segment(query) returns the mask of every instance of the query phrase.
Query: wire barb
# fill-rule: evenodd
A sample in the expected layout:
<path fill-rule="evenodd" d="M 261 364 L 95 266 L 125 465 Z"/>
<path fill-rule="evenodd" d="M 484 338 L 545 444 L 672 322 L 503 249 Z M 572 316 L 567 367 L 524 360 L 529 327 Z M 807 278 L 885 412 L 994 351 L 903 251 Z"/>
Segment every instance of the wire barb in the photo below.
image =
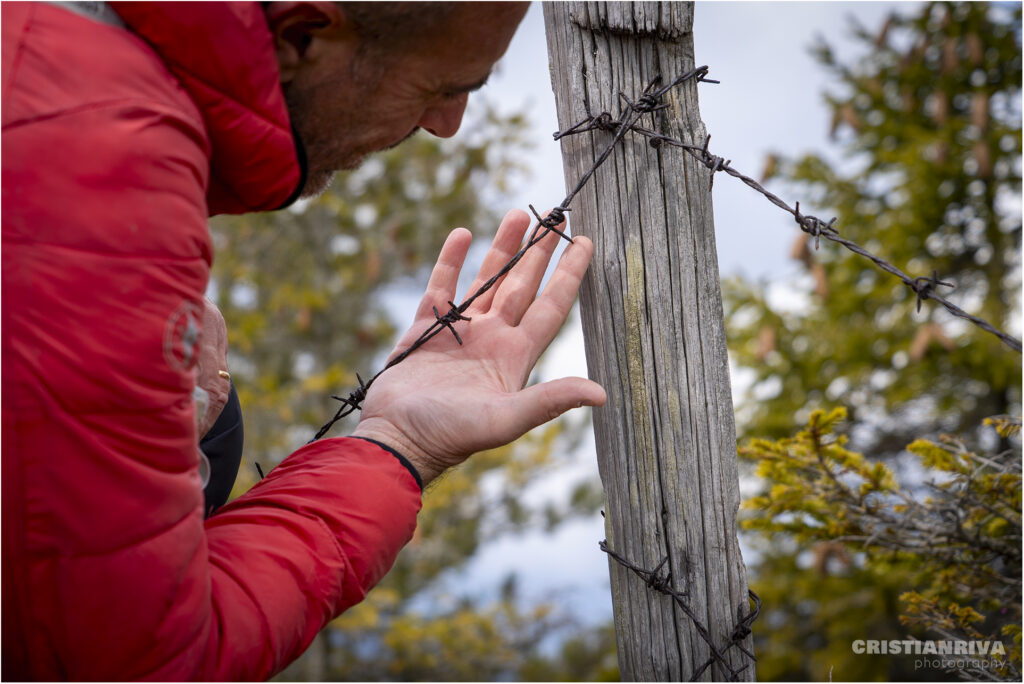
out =
<path fill-rule="evenodd" d="M 463 345 L 463 340 L 455 329 L 453 324 L 457 321 L 470 321 L 471 317 L 464 316 L 457 306 L 449 300 L 450 310 L 443 315 L 440 314 L 436 306 L 432 307 L 437 322 L 450 331 L 459 345 Z"/>
<path fill-rule="evenodd" d="M 938 286 L 942 286 L 952 288 L 956 287 L 951 283 L 938 280 L 937 271 L 933 270 L 931 277 L 918 277 L 913 279 L 911 287 L 917 296 L 916 309 L 919 313 L 923 301 L 931 297 L 933 292 Z"/>
<path fill-rule="evenodd" d="M 749 662 L 737 668 L 733 667 L 725 655 L 734 645 L 754 663 L 757 658 L 741 643 L 752 634 L 751 625 L 759 616 L 762 600 L 752 591 L 748 589 L 748 595 L 755 603 L 754 608 L 748 613 L 739 617 L 724 647 L 718 649 L 709 631 L 686 601 L 689 592 L 675 590 L 672 586 L 672 575 L 671 570 L 662 575 L 661 570 L 669 561 L 668 555 L 653 569 L 645 569 L 629 561 L 611 549 L 606 539 L 599 542 L 600 549 L 623 567 L 634 573 L 651 589 L 669 597 L 691 621 L 699 635 L 709 648 L 711 655 L 692 675 L 690 681 L 695 681 L 716 661 L 728 675 L 730 681 L 739 681 L 740 675 L 749 666 Z"/>
<path fill-rule="evenodd" d="M 814 247 L 816 251 L 819 247 L 820 236 L 824 235 L 828 238 L 831 235 L 839 235 L 833 226 L 838 218 L 834 217 L 827 223 L 814 216 L 809 215 L 805 216 L 800 213 L 800 202 L 795 202 L 794 218 L 802 230 L 815 238 Z"/>
<path fill-rule="evenodd" d="M 538 221 L 539 225 L 545 229 L 545 234 L 552 231 L 570 243 L 573 243 L 572 238 L 556 227 L 565 221 L 565 213 L 571 210 L 566 207 L 558 206 L 551 209 L 546 217 L 542 218 L 531 203 L 529 208 Z"/>
<path fill-rule="evenodd" d="M 999 330 L 986 321 L 964 311 L 935 291 L 939 287 L 954 287 L 951 283 L 939 280 L 937 276 L 912 278 L 898 268 L 840 235 L 835 227 L 836 217 L 825 223 L 818 217 L 801 214 L 799 203 L 792 207 L 752 178 L 731 167 L 732 162 L 709 151 L 710 135 L 699 146 L 681 141 L 640 125 L 641 118 L 647 114 L 653 115 L 669 106 L 660 99 L 672 89 L 686 82 L 718 84 L 717 80 L 708 78 L 709 69 L 706 65 L 693 68 L 662 87 L 660 74 L 651 79 L 635 101 L 620 92 L 619 97 L 625 104 L 617 119 L 605 110 L 593 116 L 588 105 L 584 105 L 587 116 L 573 126 L 553 134 L 554 140 L 591 131 L 608 132 L 612 136 L 593 163 L 563 200 L 544 218 L 530 205 L 538 224 L 530 241 L 493 276 L 458 306 L 449 301 L 451 309 L 443 315 L 434 307 L 435 321 L 409 347 L 391 359 L 384 370 L 402 361 L 442 330 L 448 329 L 461 346 L 463 340 L 454 327 L 455 322 L 472 320 L 463 314 L 472 302 L 493 286 L 518 263 L 525 253 L 550 231 L 572 243 L 572 238 L 557 227 L 564 221 L 571 202 L 628 133 L 645 138 L 652 147 L 659 150 L 665 145 L 680 148 L 709 170 L 709 192 L 713 190 L 715 174 L 721 172 L 736 178 L 761 194 L 774 205 L 793 215 L 801 230 L 813 236 L 815 249 L 819 248 L 822 237 L 868 259 L 881 269 L 897 277 L 917 295 L 917 311 L 926 298 L 937 302 L 953 315 L 969 321 L 981 329 L 996 336 L 1017 352 L 1022 352 L 1021 341 Z M 343 403 L 331 420 L 321 427 L 311 441 L 319 440 L 335 422 L 361 407 L 367 391 L 383 370 L 363 384 L 346 398 L 333 397 Z"/>
<path fill-rule="evenodd" d="M 538 223 L 526 245 L 487 281 L 457 306 L 449 300 L 450 309 L 443 315 L 433 306 L 434 321 L 411 345 L 391 358 L 383 370 L 366 382 L 356 375 L 360 386 L 345 398 L 334 396 L 342 404 L 333 417 L 316 434 L 310 442 L 322 438 L 336 421 L 360 409 L 373 382 L 388 369 L 402 361 L 443 330 L 449 330 L 461 346 L 464 342 L 454 326 L 459 321 L 472 321 L 465 313 L 475 300 L 501 280 L 522 258 L 526 252 L 552 231 L 570 243 L 573 239 L 557 228 L 564 222 L 570 203 L 628 133 L 644 139 L 657 151 L 666 146 L 679 148 L 709 170 L 709 193 L 713 188 L 715 175 L 721 172 L 734 177 L 761 194 L 771 203 L 792 215 L 802 231 L 814 237 L 814 247 L 818 249 L 821 237 L 832 241 L 871 261 L 881 269 L 897 277 L 916 294 L 918 311 L 923 300 L 930 299 L 941 304 L 953 315 L 962 318 L 995 335 L 1016 351 L 1021 352 L 1021 342 L 952 304 L 936 291 L 938 287 L 953 287 L 952 283 L 941 281 L 934 270 L 931 277 L 912 278 L 896 267 L 838 233 L 835 217 L 826 222 L 814 216 L 801 214 L 799 201 L 792 207 L 752 178 L 731 167 L 731 161 L 713 154 L 709 148 L 711 135 L 707 135 L 701 146 L 684 142 L 640 125 L 640 121 L 647 113 L 656 122 L 656 113 L 670 106 L 660 99 L 673 88 L 689 81 L 716 84 L 720 81 L 707 78 L 707 65 L 694 68 L 660 88 L 661 75 L 655 76 L 634 101 L 622 93 L 617 94 L 624 105 L 617 119 L 605 110 L 594 116 L 585 104 L 586 117 L 567 129 L 553 133 L 554 140 L 593 131 L 611 135 L 589 169 L 579 178 L 576 185 L 558 205 L 542 218 L 533 206 L 528 205 Z M 697 679 L 716 662 L 731 681 L 736 681 L 756 658 L 742 643 L 751 636 L 751 626 L 760 614 L 761 600 L 752 590 L 747 593 L 754 607 L 738 618 L 723 647 L 719 648 L 709 631 L 690 607 L 688 591 L 675 589 L 668 554 L 652 569 L 645 569 L 627 560 L 601 541 L 600 548 L 620 565 L 633 573 L 654 591 L 670 597 L 679 610 L 689 618 L 700 637 L 708 646 L 711 656 L 692 674 L 692 681 Z M 735 668 L 725 656 L 733 646 L 750 660 Z"/>
<path fill-rule="evenodd" d="M 350 393 L 348 397 L 343 397 L 331 394 L 331 398 L 343 403 L 343 407 L 347 407 L 353 410 L 361 410 L 362 404 L 366 397 L 367 386 L 357 372 L 356 376 L 359 386 Z"/>
<path fill-rule="evenodd" d="M 456 322 L 472 320 L 463 314 L 475 300 L 499 282 L 522 258 L 527 251 L 551 231 L 571 243 L 573 239 L 557 227 L 564 222 L 570 203 L 609 156 L 628 131 L 644 131 L 649 135 L 659 135 L 638 125 L 639 119 L 646 113 L 658 111 L 665 107 L 657 101 L 671 88 L 689 80 L 706 81 L 708 66 L 702 66 L 685 73 L 667 86 L 656 89 L 661 77 L 657 75 L 648 83 L 636 104 L 626 99 L 627 105 L 622 111 L 619 118 L 615 120 L 608 111 L 592 116 L 588 107 L 584 107 L 588 117 L 565 131 L 554 133 L 555 141 L 565 136 L 593 130 L 612 132 L 614 136 L 607 143 L 588 171 L 581 176 L 576 185 L 546 217 L 541 218 L 534 207 L 529 205 L 538 223 L 528 243 L 488 280 L 458 306 L 449 301 L 451 309 L 443 315 L 434 307 L 435 320 L 409 347 L 391 358 L 382 370 L 365 383 L 359 378 L 360 386 L 346 398 L 332 396 L 343 404 L 331 418 L 314 435 L 310 443 L 323 437 L 336 422 L 359 409 L 371 385 L 384 371 L 401 362 L 444 329 L 448 329 L 460 345 L 464 342 L 453 326 Z"/>

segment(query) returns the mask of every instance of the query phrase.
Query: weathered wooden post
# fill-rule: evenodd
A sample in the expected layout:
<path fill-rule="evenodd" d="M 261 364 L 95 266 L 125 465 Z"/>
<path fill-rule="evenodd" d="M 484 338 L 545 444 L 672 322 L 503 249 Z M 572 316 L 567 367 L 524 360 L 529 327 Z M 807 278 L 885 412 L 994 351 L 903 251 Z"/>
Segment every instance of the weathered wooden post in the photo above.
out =
<path fill-rule="evenodd" d="M 623 679 L 650 680 L 717 679 L 754 679 L 749 631 L 733 629 L 751 611 L 744 567 L 735 533 L 739 493 L 735 433 L 708 170 L 677 147 L 652 147 L 645 138 L 629 133 L 573 203 L 572 231 L 595 241 L 595 256 L 580 293 L 589 374 L 608 390 L 609 401 L 593 413 L 599 464 L 606 495 L 606 531 L 609 548 L 639 568 L 654 569 L 667 555 L 672 590 L 682 593 L 693 620 L 675 599 L 650 587 L 635 573 L 609 557 L 620 667 Z M 605 111 L 615 117 L 622 107 L 619 91 L 634 100 L 658 73 L 664 84 L 695 67 L 692 41 L 693 2 L 568 2 L 543 5 L 560 129 Z M 699 118 L 695 80 L 670 90 L 663 98 L 671 107 L 644 116 L 643 125 L 687 143 L 704 144 L 705 129 Z M 613 132 L 598 130 L 563 138 L 564 169 L 569 188 L 589 169 Z M 715 658 L 700 626 L 721 653 Z"/>

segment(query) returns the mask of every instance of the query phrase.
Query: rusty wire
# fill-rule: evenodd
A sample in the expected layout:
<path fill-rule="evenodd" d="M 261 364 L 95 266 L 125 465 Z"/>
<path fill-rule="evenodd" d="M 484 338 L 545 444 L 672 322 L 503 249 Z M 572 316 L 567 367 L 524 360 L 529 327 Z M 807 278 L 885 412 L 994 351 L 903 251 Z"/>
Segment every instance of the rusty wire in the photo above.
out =
<path fill-rule="evenodd" d="M 321 427 L 310 442 L 321 439 L 337 421 L 359 409 L 374 381 L 386 370 L 401 362 L 417 349 L 444 330 L 448 330 L 461 346 L 462 342 L 454 323 L 472 320 L 464 314 L 474 301 L 492 287 L 520 261 L 527 251 L 552 232 L 571 242 L 571 238 L 557 227 L 563 223 L 572 201 L 629 131 L 648 130 L 638 126 L 641 117 L 668 107 L 659 99 L 672 88 L 689 81 L 718 83 L 706 78 L 708 66 L 701 66 L 687 72 L 665 86 L 657 89 L 658 78 L 652 80 L 636 100 L 632 101 L 620 93 L 625 104 L 617 120 L 606 113 L 588 119 L 564 132 L 555 134 L 556 139 L 569 134 L 598 129 L 614 132 L 612 137 L 592 165 L 580 178 L 575 186 L 559 204 L 542 217 L 530 206 L 537 222 L 526 243 L 499 271 L 459 305 L 449 301 L 449 310 L 443 314 L 434 306 L 435 321 L 406 349 L 396 356 L 380 371 L 366 382 L 357 374 L 358 387 L 346 396 L 331 396 L 342 404 L 331 419 Z M 748 665 L 734 669 L 723 654 L 735 646 L 754 661 L 754 655 L 741 644 L 750 633 L 750 625 L 760 612 L 760 599 L 750 591 L 756 607 L 750 614 L 740 617 L 723 649 L 717 648 L 709 631 L 685 601 L 685 594 L 672 590 L 670 574 L 662 578 L 658 573 L 668 557 L 653 571 L 645 571 L 615 553 L 602 541 L 601 548 L 620 563 L 637 573 L 653 588 L 672 597 L 681 610 L 693 623 L 696 629 L 711 650 L 712 657 L 695 671 L 693 678 L 697 678 L 716 661 L 734 682 Z"/>
<path fill-rule="evenodd" d="M 654 78 L 634 102 L 619 92 L 624 105 L 618 119 L 607 112 L 591 115 L 565 130 L 554 133 L 554 139 L 596 130 L 614 133 L 604 149 L 566 197 L 543 218 L 530 206 L 537 221 L 528 241 L 499 271 L 459 305 L 448 302 L 450 308 L 443 314 L 434 308 L 435 320 L 409 347 L 389 361 L 384 368 L 366 382 L 357 374 L 359 386 L 346 397 L 331 395 L 341 404 L 334 416 L 319 429 L 310 442 L 321 439 L 338 420 L 360 409 L 370 387 L 381 374 L 404 359 L 443 330 L 450 331 L 461 346 L 462 342 L 454 323 L 471 320 L 464 313 L 476 299 L 491 288 L 518 263 L 527 251 L 552 232 L 571 242 L 571 238 L 559 229 L 571 202 L 629 131 L 647 138 L 650 145 L 658 150 L 664 145 L 681 148 L 709 169 L 709 192 L 713 189 L 715 173 L 723 172 L 741 181 L 761 194 L 773 204 L 792 215 L 802 230 L 812 236 L 816 250 L 822 237 L 872 261 L 876 266 L 898 278 L 916 294 L 918 312 L 924 300 L 933 299 L 955 316 L 961 318 L 994 335 L 1019 353 L 1022 349 L 1021 342 L 983 319 L 968 313 L 937 292 L 938 287 L 954 288 L 953 284 L 939 279 L 935 271 L 929 276 L 912 277 L 882 258 L 872 254 L 856 243 L 841 236 L 835 227 L 836 217 L 826 222 L 815 216 L 801 214 L 799 201 L 792 207 L 755 180 L 732 167 L 731 161 L 709 152 L 710 134 L 701 146 L 685 143 L 640 125 L 640 119 L 646 114 L 653 114 L 668 107 L 661 99 L 669 90 L 687 81 L 719 83 L 707 78 L 708 66 L 701 66 L 687 72 L 660 88 L 660 75 Z"/>
<path fill-rule="evenodd" d="M 631 102 L 623 96 L 626 104 L 618 120 L 611 122 L 618 129 L 588 171 L 581 176 L 576 185 L 559 204 L 542 218 L 531 204 L 530 208 L 538 221 L 526 243 L 501 269 L 459 305 L 449 302 L 450 309 L 442 314 L 434 307 L 435 320 L 410 346 L 388 362 L 383 369 L 365 382 L 357 375 L 359 386 L 346 397 L 331 395 L 342 404 L 333 416 L 315 434 L 310 443 L 323 437 L 337 421 L 360 409 L 368 390 L 380 375 L 403 360 L 432 338 L 444 330 L 450 331 L 461 346 L 462 341 L 454 326 L 457 322 L 471 320 L 464 315 L 474 301 L 490 289 L 520 261 L 527 251 L 552 232 L 571 243 L 571 238 L 557 227 L 564 222 L 571 202 L 609 156 L 628 131 L 632 130 L 644 114 L 664 108 L 658 101 L 669 89 L 689 80 L 704 81 L 709 67 L 701 66 L 687 72 L 665 87 L 655 90 L 656 82 L 652 82 L 636 102 Z"/>
<path fill-rule="evenodd" d="M 731 167 L 731 161 L 711 153 L 708 148 L 711 135 L 706 137 L 702 146 L 685 143 L 642 126 L 632 125 L 630 131 L 646 138 L 651 146 L 658 149 L 665 145 L 681 148 L 709 169 L 709 192 L 713 187 L 715 173 L 723 172 L 741 181 L 761 194 L 773 204 L 792 215 L 802 231 L 814 237 L 814 248 L 819 248 L 820 238 L 824 237 L 871 261 L 881 269 L 897 277 L 916 294 L 918 312 L 923 301 L 929 299 L 936 301 L 954 316 L 966 320 L 997 337 L 1008 346 L 1018 352 L 1022 351 L 1021 341 L 997 328 L 990 323 L 961 309 L 935 290 L 939 287 L 954 288 L 953 284 L 939 279 L 936 271 L 929 276 L 911 277 L 892 264 L 868 251 L 856 243 L 841 236 L 835 227 L 836 217 L 826 222 L 814 216 L 801 214 L 799 201 L 792 207 L 752 178 Z M 623 125 L 621 121 L 615 120 L 605 111 L 595 116 L 588 113 L 588 117 L 566 130 L 554 134 L 555 139 L 588 131 L 597 130 L 614 131 L 618 136 Z M 669 88 L 662 88 L 648 95 L 649 85 L 642 99 L 661 96 Z M 654 105 L 649 111 L 656 111 L 668 105 Z"/>
<path fill-rule="evenodd" d="M 708 629 L 700 620 L 687 602 L 688 592 L 674 589 L 671 570 L 662 575 L 661 570 L 669 562 L 667 554 L 655 568 L 646 570 L 629 561 L 609 547 L 607 540 L 602 540 L 599 544 L 600 549 L 622 566 L 635 574 L 650 588 L 662 594 L 669 596 L 684 614 L 690 619 L 699 635 L 709 648 L 711 656 L 691 674 L 691 681 L 696 681 L 716 661 L 728 675 L 730 681 L 739 681 L 740 675 L 749 666 L 749 662 L 735 669 L 724 656 L 728 650 L 735 647 L 755 662 L 756 658 L 742 643 L 751 633 L 751 625 L 759 615 L 762 601 L 756 593 L 748 589 L 748 597 L 754 601 L 754 608 L 748 613 L 739 618 L 728 638 L 727 644 L 721 649 L 716 646 Z"/>
<path fill-rule="evenodd" d="M 916 294 L 918 311 L 923 300 L 931 299 L 941 304 L 953 315 L 969 321 L 980 328 L 995 335 L 1014 350 L 1021 352 L 1021 342 L 985 321 L 962 310 L 937 292 L 938 287 L 954 287 L 951 283 L 940 280 L 936 271 L 929 276 L 911 277 L 895 266 L 840 235 L 835 227 L 836 217 L 826 222 L 814 216 L 801 214 L 799 202 L 792 207 L 753 179 L 732 168 L 730 161 L 709 152 L 710 134 L 700 146 L 682 142 L 638 124 L 645 114 L 654 114 L 668 107 L 661 99 L 669 90 L 687 81 L 718 83 L 707 78 L 708 66 L 701 66 L 689 71 L 660 88 L 660 75 L 654 78 L 634 102 L 619 92 L 624 105 L 617 119 L 607 112 L 591 115 L 567 129 L 554 134 L 555 139 L 591 131 L 609 132 L 613 135 L 594 162 L 564 199 L 543 218 L 530 206 L 537 222 L 526 243 L 499 271 L 459 305 L 449 301 L 449 309 L 443 314 L 434 306 L 435 321 L 406 349 L 389 361 L 384 368 L 365 382 L 357 375 L 359 386 L 346 397 L 331 396 L 342 403 L 334 416 L 320 428 L 310 442 L 321 439 L 338 420 L 360 409 L 370 387 L 381 374 L 403 360 L 439 333 L 447 329 L 461 346 L 462 340 L 455 327 L 455 323 L 472 320 L 465 313 L 474 301 L 492 287 L 520 261 L 527 251 L 552 232 L 571 242 L 571 238 L 557 227 L 563 223 L 571 202 L 629 132 L 646 138 L 651 146 L 659 150 L 663 145 L 681 148 L 709 170 L 709 193 L 713 188 L 715 173 L 723 172 L 739 180 L 760 193 L 773 204 L 792 215 L 802 230 L 814 237 L 816 250 L 822 237 L 841 245 L 873 262 L 876 266 L 898 278 Z M 755 602 L 753 610 L 739 617 L 723 648 L 716 647 L 712 636 L 687 603 L 687 594 L 673 588 L 671 573 L 661 574 L 661 569 L 668 561 L 668 556 L 652 570 L 646 570 L 624 558 L 602 541 L 599 547 L 618 563 L 639 577 L 652 589 L 668 596 L 693 623 L 698 633 L 710 649 L 711 657 L 691 674 L 695 681 L 716 661 L 734 682 L 750 663 L 734 669 L 724 655 L 734 646 L 753 661 L 756 657 L 741 644 L 751 633 L 751 625 L 760 613 L 761 601 L 752 590 L 748 597 Z"/>

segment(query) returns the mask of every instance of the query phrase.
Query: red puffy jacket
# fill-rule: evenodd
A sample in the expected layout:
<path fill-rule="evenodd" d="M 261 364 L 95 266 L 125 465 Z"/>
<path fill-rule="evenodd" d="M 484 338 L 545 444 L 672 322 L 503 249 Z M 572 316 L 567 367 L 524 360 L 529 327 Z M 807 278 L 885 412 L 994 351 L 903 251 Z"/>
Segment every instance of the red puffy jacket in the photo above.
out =
<path fill-rule="evenodd" d="M 212 255 L 207 223 L 209 213 L 273 209 L 287 202 L 299 183 L 300 172 L 266 19 L 258 3 L 114 4 L 127 29 L 42 3 L 2 4 L 2 663 L 4 679 L 263 679 L 279 671 L 305 648 L 324 624 L 358 600 L 383 576 L 414 531 L 421 491 L 410 469 L 375 444 L 351 438 L 321 440 L 294 453 L 254 488 L 204 523 L 191 390 L 198 307 L 208 279 Z"/>

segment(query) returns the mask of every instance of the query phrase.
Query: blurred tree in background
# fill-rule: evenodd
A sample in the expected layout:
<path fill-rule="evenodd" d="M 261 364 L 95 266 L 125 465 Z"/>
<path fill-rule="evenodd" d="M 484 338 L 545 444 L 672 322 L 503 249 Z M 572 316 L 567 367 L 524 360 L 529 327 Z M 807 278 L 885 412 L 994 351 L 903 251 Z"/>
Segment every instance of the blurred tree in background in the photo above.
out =
<path fill-rule="evenodd" d="M 833 129 L 846 158 L 837 166 L 814 154 L 797 159 L 770 158 L 766 174 L 784 182 L 783 195 L 801 201 L 802 210 L 826 218 L 835 215 L 839 232 L 915 276 L 930 276 L 933 269 L 956 290 L 940 290 L 963 308 L 1005 330 L 1019 330 L 1021 225 L 1020 202 L 1021 109 L 1020 6 L 934 3 L 908 18 L 892 17 L 878 32 L 854 27 L 866 54 L 853 65 L 838 64 L 826 43 L 815 48 L 816 57 L 833 76 L 836 86 L 825 98 L 834 113 Z M 848 406 L 854 443 L 872 453 L 896 453 L 914 438 L 940 430 L 959 431 L 978 426 L 985 416 L 1016 412 L 1020 404 L 1020 358 L 995 337 L 927 302 L 916 312 L 916 296 L 897 279 L 840 246 L 824 240 L 816 252 L 808 235 L 800 232 L 792 254 L 806 265 L 808 274 L 799 284 L 805 304 L 796 312 L 769 303 L 759 285 L 733 280 L 726 285 L 730 343 L 735 362 L 756 372 L 755 401 L 747 401 L 739 412 L 745 436 L 782 437 L 804 422 L 813 408 L 831 403 Z"/>
<path fill-rule="evenodd" d="M 909 629 L 912 604 L 962 612 L 947 624 L 946 633 L 965 634 L 966 609 L 1004 615 L 978 632 L 1019 641 L 1019 636 L 998 633 L 1003 623 L 1020 620 L 1019 527 L 1020 442 L 980 427 L 987 416 L 1021 413 L 1021 357 L 996 338 L 927 301 L 917 313 L 914 293 L 866 260 L 822 239 L 819 251 L 802 232 L 791 253 L 807 267 L 798 284 L 802 305 L 788 308 L 771 301 L 760 285 L 733 279 L 725 287 L 729 342 L 735 364 L 752 370 L 756 378 L 751 395 L 741 402 L 736 419 L 742 436 L 779 439 L 795 432 L 822 408 L 848 407 L 846 431 L 857 450 L 870 455 L 911 496 L 960 476 L 935 459 L 911 458 L 904 449 L 916 440 L 957 432 L 976 453 L 1012 453 L 1016 463 L 1016 592 L 997 607 L 985 581 L 943 584 L 934 576 L 941 562 L 919 550 L 882 553 L 841 525 L 823 525 L 842 510 L 822 504 L 823 486 L 806 463 L 781 469 L 760 465 L 762 494 L 748 503 L 748 522 L 757 534 L 745 534 L 754 587 L 766 602 L 755 638 L 762 679 L 933 679 L 943 672 L 914 669 L 905 657 L 854 655 L 850 646 L 855 639 L 941 638 L 936 614 Z M 1021 272 L 1021 5 L 933 3 L 914 8 L 912 16 L 892 16 L 879 31 L 853 27 L 865 55 L 851 64 L 840 63 L 825 42 L 815 49 L 816 57 L 834 77 L 835 86 L 826 99 L 834 115 L 832 129 L 846 156 L 838 165 L 812 154 L 799 159 L 770 158 L 765 174 L 784 184 L 783 196 L 801 201 L 802 211 L 826 218 L 836 214 L 838 232 L 913 275 L 937 274 L 957 286 L 949 297 L 964 309 L 1019 337 Z M 745 453 L 756 460 L 791 452 L 793 442 L 755 441 Z M 976 556 L 951 554 L 948 567 L 963 569 L 955 563 L 984 562 Z M 974 513 L 961 501 L 949 515 L 968 521 Z M 839 478 L 857 478 L 857 469 L 834 463 Z M 803 516 L 813 513 L 822 527 L 811 534 Z"/>
<path fill-rule="evenodd" d="M 396 149 L 376 155 L 356 171 L 340 174 L 326 193 L 287 211 L 215 219 L 210 226 L 217 251 L 210 291 L 226 319 L 230 340 L 229 365 L 245 414 L 245 457 L 233 494 L 240 495 L 257 481 L 253 461 L 268 469 L 311 438 L 338 406 L 328 395 L 345 394 L 357 384 L 356 372 L 367 378 L 383 364 L 396 335 L 409 322 L 389 317 L 388 307 L 417 303 L 442 242 L 453 227 L 466 226 L 486 245 L 506 208 L 500 197 L 522 169 L 524 116 L 500 116 L 487 106 L 471 110 L 458 137 L 445 141 L 419 134 Z M 577 512 L 593 512 L 601 501 L 591 482 L 579 482 L 564 500 L 534 511 L 521 504 L 521 493 L 534 479 L 550 471 L 575 444 L 585 423 L 560 420 L 537 430 L 510 446 L 477 455 L 427 489 L 414 539 L 400 555 L 393 569 L 365 600 L 333 623 L 282 679 L 382 680 L 387 679 L 467 680 L 529 677 L 568 678 L 563 662 L 586 678 L 617 676 L 613 647 L 609 666 L 607 633 L 582 630 L 565 644 L 570 660 L 557 656 L 560 639 L 575 627 L 571 612 L 548 604 L 524 606 L 513 577 L 494 577 L 497 597 L 447 596 L 442 586 L 488 541 L 508 532 L 553 526 Z M 347 435 L 357 416 L 335 426 L 329 436 Z"/>
<path fill-rule="evenodd" d="M 874 496 L 896 506 L 897 491 L 928 508 L 929 481 L 961 493 L 991 472 L 976 468 L 978 458 L 1016 464 L 1016 480 L 990 479 L 983 507 L 1009 495 L 1008 528 L 953 496 L 956 519 L 983 539 L 1003 546 L 1020 534 L 1020 439 L 981 426 L 988 415 L 1020 415 L 1021 355 L 930 301 L 916 311 L 916 298 L 900 281 L 828 240 L 818 249 L 796 230 L 793 255 L 807 270 L 797 283 L 802 306 L 786 308 L 767 296 L 762 284 L 733 280 L 723 282 L 731 359 L 755 375 L 753 392 L 739 403 L 737 423 L 748 459 L 758 464 L 761 491 L 747 503 L 745 541 L 752 586 L 765 601 L 754 629 L 761 680 L 934 679 L 944 673 L 917 669 L 904 657 L 855 655 L 850 645 L 857 639 L 943 638 L 976 634 L 1002 638 L 1019 662 L 1020 635 L 1003 629 L 1020 618 L 1020 573 L 1006 575 L 1017 594 L 996 591 L 1008 556 L 990 559 L 973 548 L 943 558 L 925 549 L 884 549 L 858 538 L 878 520 L 849 515 Z M 957 285 L 950 298 L 963 308 L 1020 337 L 1021 235 L 1021 5 L 936 3 L 913 7 L 875 30 L 854 26 L 864 57 L 842 64 L 824 42 L 814 52 L 836 83 L 827 99 L 844 159 L 836 165 L 816 154 L 797 159 L 770 158 L 765 175 L 780 186 L 773 189 L 821 218 L 837 215 L 839 232 L 915 276 L 932 274 Z M 236 494 L 253 484 L 252 459 L 272 464 L 306 441 L 335 408 L 325 397 L 347 390 L 379 367 L 400 322 L 384 314 L 388 304 L 407 294 L 415 301 L 445 234 L 459 224 L 489 236 L 499 221 L 483 188 L 501 188 L 516 171 L 522 121 L 485 114 L 451 142 L 418 137 L 339 178 L 330 192 L 298 210 L 215 221 L 214 291 L 231 331 L 231 367 L 246 411 L 247 455 Z M 511 576 L 496 597 L 448 596 L 438 590 L 488 539 L 530 526 L 554 525 L 577 510 L 592 511 L 601 503 L 592 483 L 580 483 L 563 504 L 540 511 L 523 508 L 519 494 L 579 438 L 579 427 L 560 421 L 504 449 L 479 454 L 427 492 L 416 535 L 382 584 L 362 603 L 335 621 L 284 678 L 370 680 L 610 680 L 618 677 L 612 628 L 581 630 L 566 611 L 553 605 L 524 606 Z M 849 410 L 843 425 L 851 450 L 835 436 L 840 404 Z M 867 498 L 842 499 L 838 482 Z M 961 441 L 941 441 L 940 433 L 959 433 Z"/>
<path fill-rule="evenodd" d="M 747 501 L 743 527 L 759 532 L 774 549 L 759 568 L 767 611 L 762 631 L 769 643 L 759 660 L 759 675 L 765 679 L 822 678 L 818 672 L 843 680 L 964 678 L 987 681 L 1021 681 L 1021 468 L 1019 439 L 1012 449 L 977 454 L 963 440 L 945 435 L 936 442 L 919 439 L 907 447 L 912 458 L 929 477 L 925 487 L 900 483 L 891 467 L 846 449 L 846 437 L 836 433 L 847 413 L 841 409 L 812 412 L 808 426 L 793 438 L 751 441 L 740 454 L 757 465 L 757 474 L 768 485 L 762 494 Z M 921 654 L 868 655 L 851 649 L 855 639 L 902 640 L 910 638 L 989 642 L 988 652 L 943 668 L 932 655 L 928 667 L 916 667 Z M 1020 420 L 986 420 L 988 431 L 1008 439 L 1019 436 Z M 800 549 L 812 548 L 810 569 L 799 566 Z"/>

